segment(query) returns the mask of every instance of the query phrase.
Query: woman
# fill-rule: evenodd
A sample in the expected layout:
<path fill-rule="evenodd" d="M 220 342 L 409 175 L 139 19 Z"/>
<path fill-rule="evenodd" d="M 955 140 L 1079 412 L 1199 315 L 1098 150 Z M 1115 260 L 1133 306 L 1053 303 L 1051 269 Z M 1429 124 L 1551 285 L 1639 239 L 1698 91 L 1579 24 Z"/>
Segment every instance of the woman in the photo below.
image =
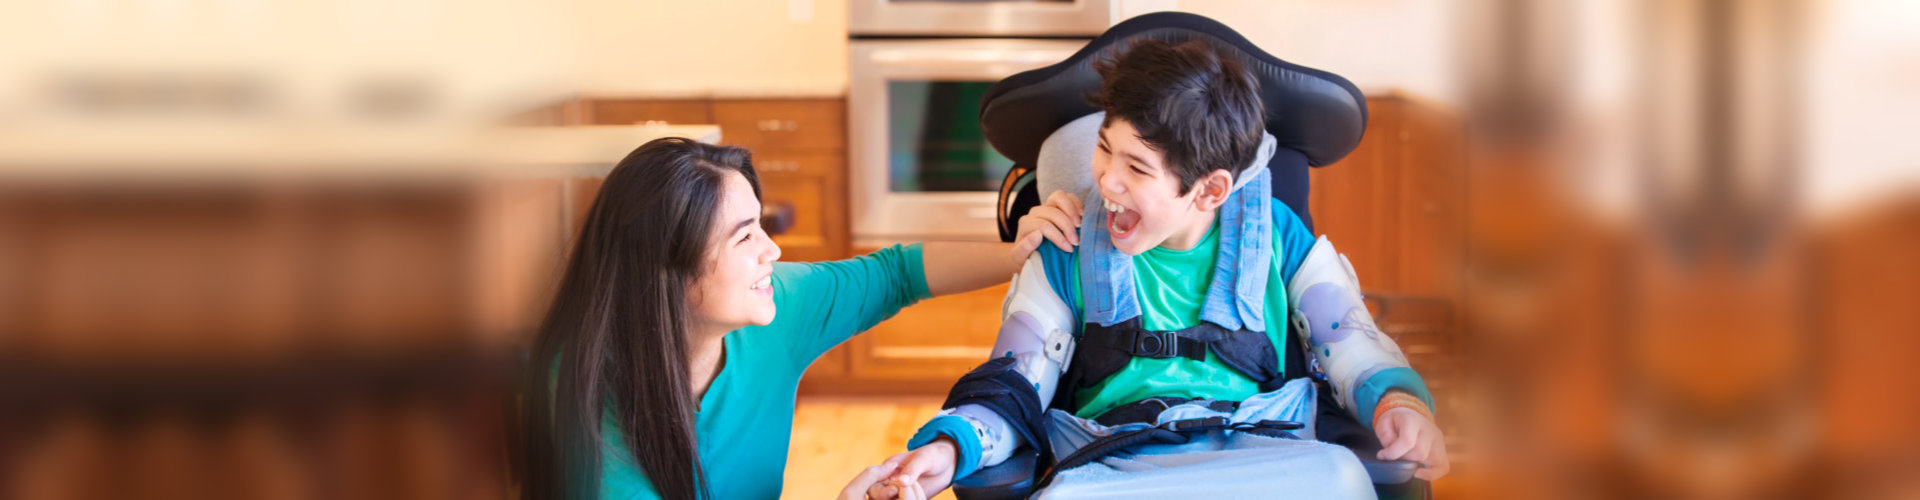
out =
<path fill-rule="evenodd" d="M 774 498 L 780 494 L 798 381 L 807 367 L 824 352 L 920 299 L 977 289 L 1004 281 L 1015 271 L 1008 245 L 995 243 L 931 243 L 892 247 L 849 260 L 809 264 L 776 262 L 781 252 L 760 226 L 761 201 L 757 179 L 744 149 L 671 138 L 647 142 L 620 162 L 607 177 L 589 214 L 534 347 L 528 388 L 523 407 L 528 425 L 523 498 Z"/>

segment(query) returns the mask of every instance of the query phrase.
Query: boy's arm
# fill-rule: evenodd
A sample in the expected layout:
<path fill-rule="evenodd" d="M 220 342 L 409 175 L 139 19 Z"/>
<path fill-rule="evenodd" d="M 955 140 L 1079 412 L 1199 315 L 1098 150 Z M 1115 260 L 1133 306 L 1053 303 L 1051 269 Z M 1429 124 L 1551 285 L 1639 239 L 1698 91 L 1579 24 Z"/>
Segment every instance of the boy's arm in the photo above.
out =
<path fill-rule="evenodd" d="M 1280 246 L 1290 251 L 1286 257 L 1289 304 L 1299 325 L 1298 334 L 1311 359 L 1311 371 L 1326 380 L 1339 396 L 1338 401 L 1359 420 L 1372 426 L 1387 410 L 1404 407 L 1412 409 L 1432 420 L 1431 397 L 1422 379 L 1410 366 L 1394 340 L 1378 329 L 1363 302 L 1358 281 L 1349 263 L 1325 237 L 1313 238 L 1296 218 L 1284 216 Z"/>
<path fill-rule="evenodd" d="M 962 478 L 976 470 L 1003 462 L 1024 443 L 1040 447 L 1045 437 L 1038 420 L 1056 391 L 1059 378 L 1066 368 L 1074 346 L 1075 314 L 1047 279 L 1040 254 L 1031 255 L 1012 282 L 1002 310 L 1003 322 L 989 361 L 960 380 L 944 405 L 945 409 L 919 430 L 909 443 L 909 449 L 917 449 L 943 437 L 952 439 L 957 451 L 953 479 Z"/>

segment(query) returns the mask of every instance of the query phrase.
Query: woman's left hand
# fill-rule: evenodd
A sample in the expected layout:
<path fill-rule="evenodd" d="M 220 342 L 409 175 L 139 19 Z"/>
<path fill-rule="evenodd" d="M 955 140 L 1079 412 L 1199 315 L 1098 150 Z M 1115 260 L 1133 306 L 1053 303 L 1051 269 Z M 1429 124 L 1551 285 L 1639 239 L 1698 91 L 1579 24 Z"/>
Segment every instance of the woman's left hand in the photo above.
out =
<path fill-rule="evenodd" d="M 1386 411 L 1375 424 L 1376 435 L 1384 447 L 1377 455 L 1378 460 L 1410 460 L 1420 462 L 1425 466 L 1414 473 L 1416 478 L 1430 481 L 1445 475 L 1450 470 L 1443 437 L 1436 425 L 1422 414 L 1410 408 L 1394 408 Z"/>
<path fill-rule="evenodd" d="M 1062 191 L 1054 191 L 1039 205 L 1034 207 L 1017 221 L 1015 244 L 1012 255 L 1016 267 L 1024 263 L 1031 254 L 1045 241 L 1050 241 L 1063 251 L 1072 252 L 1079 243 L 1078 230 L 1084 209 L 1078 197 Z"/>

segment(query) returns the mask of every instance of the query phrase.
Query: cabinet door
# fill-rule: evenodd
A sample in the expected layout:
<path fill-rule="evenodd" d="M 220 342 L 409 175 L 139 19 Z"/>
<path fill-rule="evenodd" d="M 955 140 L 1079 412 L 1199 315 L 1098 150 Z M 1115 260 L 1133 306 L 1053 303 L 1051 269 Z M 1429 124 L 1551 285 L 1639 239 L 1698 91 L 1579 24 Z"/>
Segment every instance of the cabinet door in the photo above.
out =
<path fill-rule="evenodd" d="M 947 385 L 988 358 L 1000 325 L 1000 306 L 1008 287 L 1003 284 L 973 292 L 931 299 L 906 309 L 851 341 L 849 370 L 853 376 L 874 379 L 905 381 L 923 380 Z"/>
<path fill-rule="evenodd" d="M 777 150 L 764 152 L 755 151 L 754 164 L 762 183 L 763 203 L 769 210 L 769 215 L 782 212 L 791 217 L 791 225 L 784 234 L 776 235 L 774 240 L 782 245 L 784 261 L 815 261 L 847 258 L 848 226 L 844 177 L 839 172 L 844 169 L 845 156 L 839 153 L 792 152 Z"/>
<path fill-rule="evenodd" d="M 792 220 L 789 227 L 782 233 L 772 237 L 781 248 L 783 261 L 810 261 L 831 260 L 839 256 L 828 238 L 824 218 L 827 212 L 828 182 L 827 177 L 801 174 L 768 173 L 761 176 L 763 204 L 769 212 L 777 211 L 791 214 Z"/>
<path fill-rule="evenodd" d="M 1364 290 L 1372 291 L 1399 291 L 1399 262 L 1397 258 L 1399 193 L 1401 186 L 1398 178 L 1401 152 L 1400 100 L 1391 98 L 1368 99 L 1370 119 L 1361 143 L 1350 155 L 1335 164 L 1313 169 L 1310 174 L 1311 189 L 1309 201 L 1317 232 L 1327 237 L 1351 262 Z"/>
<path fill-rule="evenodd" d="M 1466 149 L 1463 125 L 1454 117 L 1428 106 L 1409 105 L 1404 109 L 1398 180 L 1400 189 L 1398 263 L 1400 293 L 1455 299 L 1461 298 L 1465 242 Z"/>

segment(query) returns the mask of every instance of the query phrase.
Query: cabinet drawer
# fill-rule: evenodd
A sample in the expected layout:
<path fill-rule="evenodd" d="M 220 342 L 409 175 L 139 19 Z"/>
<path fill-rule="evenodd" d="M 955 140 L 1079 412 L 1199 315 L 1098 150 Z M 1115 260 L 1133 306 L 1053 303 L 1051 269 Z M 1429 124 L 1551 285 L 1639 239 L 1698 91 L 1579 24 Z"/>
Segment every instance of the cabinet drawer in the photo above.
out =
<path fill-rule="evenodd" d="M 756 172 L 763 176 L 771 175 L 780 176 L 798 174 L 823 177 L 831 177 L 844 170 L 844 155 L 833 153 L 797 152 L 774 150 L 752 150 L 752 163 Z"/>
<path fill-rule="evenodd" d="M 722 128 L 722 142 L 742 146 L 756 153 L 777 150 L 806 151 L 842 151 L 845 146 L 845 113 L 843 100 L 745 100 L 717 101 L 712 104 L 715 122 Z"/>

